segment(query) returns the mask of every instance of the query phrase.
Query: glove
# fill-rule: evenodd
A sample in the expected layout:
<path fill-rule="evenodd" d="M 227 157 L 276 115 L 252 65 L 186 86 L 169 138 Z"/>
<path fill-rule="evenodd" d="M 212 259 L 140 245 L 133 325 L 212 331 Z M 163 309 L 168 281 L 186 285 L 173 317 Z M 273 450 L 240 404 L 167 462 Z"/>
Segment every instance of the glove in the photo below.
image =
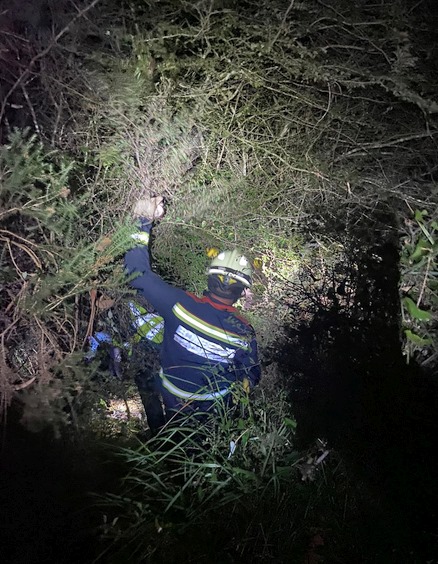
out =
<path fill-rule="evenodd" d="M 164 214 L 164 204 L 162 196 L 157 196 L 155 197 L 146 197 L 139 200 L 136 203 L 133 210 L 133 216 L 136 218 L 140 218 L 140 217 L 148 219 L 153 220 L 161 218 Z"/>

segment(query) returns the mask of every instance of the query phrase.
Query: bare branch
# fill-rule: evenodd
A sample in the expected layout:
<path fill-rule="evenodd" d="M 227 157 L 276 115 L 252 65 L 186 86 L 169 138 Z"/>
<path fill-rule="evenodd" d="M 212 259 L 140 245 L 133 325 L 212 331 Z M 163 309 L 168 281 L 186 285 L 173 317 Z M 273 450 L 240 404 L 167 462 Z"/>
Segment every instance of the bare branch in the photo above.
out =
<path fill-rule="evenodd" d="M 0 110 L 0 124 L 3 119 L 7 103 L 10 97 L 15 91 L 30 74 L 36 62 L 46 56 L 57 43 L 62 36 L 65 35 L 73 24 L 75 22 L 83 16 L 101 0 L 93 0 L 90 4 L 78 13 L 51 41 L 48 46 L 32 58 L 27 67 L 17 79 L 5 96 L 4 100 L 2 102 Z"/>

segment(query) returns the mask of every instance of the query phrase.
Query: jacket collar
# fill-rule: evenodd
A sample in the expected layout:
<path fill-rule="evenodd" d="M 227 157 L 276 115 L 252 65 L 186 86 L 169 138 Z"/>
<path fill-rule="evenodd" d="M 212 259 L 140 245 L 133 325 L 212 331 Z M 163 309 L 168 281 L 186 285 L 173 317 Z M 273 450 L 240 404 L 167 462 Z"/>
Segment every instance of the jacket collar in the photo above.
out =
<path fill-rule="evenodd" d="M 201 298 L 198 297 L 192 293 L 188 292 L 196 301 L 204 303 L 208 303 L 217 309 L 231 312 L 236 313 L 236 309 L 233 306 L 225 304 L 216 299 L 206 290 Z"/>

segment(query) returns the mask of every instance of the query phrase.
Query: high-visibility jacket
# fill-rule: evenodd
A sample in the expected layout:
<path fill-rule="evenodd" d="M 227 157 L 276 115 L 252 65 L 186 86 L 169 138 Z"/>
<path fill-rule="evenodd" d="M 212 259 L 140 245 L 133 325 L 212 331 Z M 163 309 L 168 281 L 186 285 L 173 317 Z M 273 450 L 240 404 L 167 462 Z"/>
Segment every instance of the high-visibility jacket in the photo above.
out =
<path fill-rule="evenodd" d="M 126 253 L 125 262 L 127 273 L 131 275 L 138 273 L 130 280 L 130 285 L 139 291 L 164 319 L 164 337 L 160 353 L 161 360 L 160 386 L 166 408 L 179 409 L 186 403 L 199 402 L 210 402 L 228 395 L 232 383 L 246 378 L 253 387 L 260 380 L 260 370 L 255 335 L 252 327 L 238 312 L 234 307 L 226 305 L 216 300 L 206 291 L 202 298 L 170 285 L 151 270 L 148 245 L 151 226 L 149 220 L 141 220 L 139 231 L 132 235 L 139 245 Z"/>

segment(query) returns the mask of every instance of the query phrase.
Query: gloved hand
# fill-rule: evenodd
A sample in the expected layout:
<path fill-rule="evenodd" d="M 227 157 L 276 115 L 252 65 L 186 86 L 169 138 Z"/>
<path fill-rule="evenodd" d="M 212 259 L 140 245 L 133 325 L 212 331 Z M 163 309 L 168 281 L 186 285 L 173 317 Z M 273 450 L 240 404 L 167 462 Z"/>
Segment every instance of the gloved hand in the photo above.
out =
<path fill-rule="evenodd" d="M 154 197 L 145 197 L 137 201 L 134 207 L 133 212 L 133 216 L 136 218 L 142 217 L 148 219 L 153 220 L 161 218 L 164 214 L 164 200 L 162 196 L 158 196 Z"/>

